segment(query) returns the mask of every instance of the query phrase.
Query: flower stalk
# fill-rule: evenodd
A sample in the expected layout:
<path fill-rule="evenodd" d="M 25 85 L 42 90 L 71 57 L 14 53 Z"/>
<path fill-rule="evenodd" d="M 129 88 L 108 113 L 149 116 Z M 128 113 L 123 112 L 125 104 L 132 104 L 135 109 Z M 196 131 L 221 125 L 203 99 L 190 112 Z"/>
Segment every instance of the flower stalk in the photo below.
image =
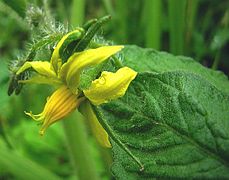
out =
<path fill-rule="evenodd" d="M 83 122 L 83 118 L 78 111 L 74 111 L 69 117 L 64 120 L 63 121 L 63 126 L 65 134 L 69 152 L 74 168 L 75 166 L 76 173 L 80 180 L 81 179 L 85 179 L 85 180 L 89 179 L 98 180 L 99 178 L 97 173 L 95 169 L 95 163 L 92 157 L 88 143 L 84 143 L 88 141 L 88 140 L 86 128 Z"/>

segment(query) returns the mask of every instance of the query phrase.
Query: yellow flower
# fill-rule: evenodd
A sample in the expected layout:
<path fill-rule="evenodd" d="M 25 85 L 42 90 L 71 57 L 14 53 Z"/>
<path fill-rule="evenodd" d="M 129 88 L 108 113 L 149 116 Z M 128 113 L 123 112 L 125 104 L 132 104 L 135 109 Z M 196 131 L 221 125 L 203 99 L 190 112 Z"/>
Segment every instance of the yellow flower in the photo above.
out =
<path fill-rule="evenodd" d="M 65 35 L 59 42 L 53 52 L 50 62 L 44 61 L 39 61 L 25 62 L 23 66 L 17 72 L 18 75 L 27 69 L 31 68 L 37 72 L 37 74 L 28 80 L 19 81 L 22 83 L 35 83 L 48 84 L 57 86 L 57 90 L 48 99 L 43 111 L 43 112 L 37 115 L 33 115 L 32 112 L 26 114 L 30 116 L 35 120 L 40 122 L 41 124 L 40 134 L 43 135 L 45 131 L 50 125 L 63 118 L 73 111 L 74 109 L 78 108 L 81 102 L 87 98 L 93 105 L 98 105 L 120 97 L 124 95 L 131 81 L 136 77 L 137 73 L 128 67 L 124 67 L 120 69 L 115 73 L 107 72 L 102 72 L 101 77 L 93 81 L 90 87 L 82 92 L 79 90 L 80 74 L 84 68 L 102 63 L 110 57 L 121 50 L 124 46 L 105 46 L 94 49 L 89 49 L 78 53 L 74 53 L 63 65 L 59 52 L 60 49 L 65 40 L 69 36 L 74 32 L 81 31 L 78 29 Z M 93 111 L 87 110 L 91 115 L 87 118 L 92 118 L 91 122 L 95 128 L 94 132 L 99 133 L 102 140 L 98 140 L 105 146 L 110 148 L 110 143 L 106 132 L 99 123 L 95 115 L 93 116 Z M 89 109 L 87 105 L 87 109 Z"/>

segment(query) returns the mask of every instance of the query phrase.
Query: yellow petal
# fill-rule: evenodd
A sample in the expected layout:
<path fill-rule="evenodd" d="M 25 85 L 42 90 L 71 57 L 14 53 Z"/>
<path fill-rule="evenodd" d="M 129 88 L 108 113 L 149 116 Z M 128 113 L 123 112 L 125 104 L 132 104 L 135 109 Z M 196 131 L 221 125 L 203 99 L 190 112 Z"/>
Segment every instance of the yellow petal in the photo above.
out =
<path fill-rule="evenodd" d="M 55 73 L 51 68 L 51 64 L 49 62 L 45 61 L 34 61 L 30 62 L 29 61 L 25 62 L 21 68 L 17 71 L 17 75 L 30 68 L 33 68 L 35 71 L 44 76 L 56 78 L 56 74 Z"/>
<path fill-rule="evenodd" d="M 33 118 L 34 120 L 39 121 L 42 123 L 41 129 L 40 130 L 40 134 L 43 135 L 46 129 L 51 125 L 57 121 L 65 117 L 78 107 L 81 100 L 76 98 L 79 95 L 72 94 L 72 93 L 66 86 L 62 86 L 54 92 L 50 98 L 48 98 L 47 102 L 44 108 L 43 112 L 37 115 L 33 115 L 32 112 L 26 114 Z"/>
<path fill-rule="evenodd" d="M 84 90 L 84 92 L 85 96 L 95 105 L 99 105 L 103 103 L 105 103 L 109 101 L 123 96 L 125 93 L 131 81 L 136 77 L 137 73 L 133 70 L 127 67 L 124 67 L 120 69 L 115 73 L 107 72 L 106 71 L 102 72 L 102 73 L 99 79 L 94 80 L 89 88 L 90 89 Z"/>
<path fill-rule="evenodd" d="M 90 103 L 87 101 L 80 106 L 82 111 L 81 111 L 84 116 L 89 123 L 90 128 L 91 127 L 93 135 L 95 136 L 100 145 L 104 147 L 109 148 L 111 147 L 111 142 L 110 144 L 109 138 L 107 133 L 101 125 L 98 120 L 91 107 Z"/>
<path fill-rule="evenodd" d="M 30 83 L 43 84 L 47 84 L 54 85 L 58 86 L 62 84 L 62 83 L 59 79 L 55 78 L 48 77 L 44 76 L 42 76 L 36 75 L 38 76 L 34 76 L 30 78 L 27 80 L 19 80 L 19 83 Z"/>
<path fill-rule="evenodd" d="M 73 31 L 68 33 L 62 37 L 62 38 L 58 43 L 55 48 L 52 55 L 50 63 L 52 64 L 52 68 L 53 67 L 55 72 L 58 73 L 58 71 L 59 67 L 63 64 L 62 63 L 60 56 L 59 51 L 65 40 L 70 36 L 74 34 L 76 34 L 81 35 L 83 30 L 82 28 L 77 28 L 77 29 Z"/>
<path fill-rule="evenodd" d="M 124 47 L 122 46 L 105 46 L 99 48 L 86 50 L 82 52 L 73 54 L 68 60 L 61 68 L 60 72 L 60 76 L 62 79 L 62 80 L 66 81 L 67 85 L 72 89 L 77 88 L 79 84 L 80 74 L 81 71 L 85 68 L 89 66 L 96 65 L 104 61 L 111 56 L 119 51 Z"/>

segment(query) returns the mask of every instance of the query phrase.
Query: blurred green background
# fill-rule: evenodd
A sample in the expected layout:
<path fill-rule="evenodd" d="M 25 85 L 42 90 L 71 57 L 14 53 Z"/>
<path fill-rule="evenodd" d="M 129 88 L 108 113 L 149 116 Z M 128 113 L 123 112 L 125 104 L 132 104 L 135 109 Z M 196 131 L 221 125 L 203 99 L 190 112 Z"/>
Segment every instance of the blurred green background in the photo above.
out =
<path fill-rule="evenodd" d="M 49 129 L 45 137 L 40 137 L 38 133 L 39 127 L 31 120 L 25 116 L 23 112 L 31 110 L 36 113 L 41 111 L 47 96 L 52 92 L 47 86 L 26 85 L 19 96 L 7 96 L 7 89 L 9 78 L 8 65 L 10 61 L 22 56 L 28 44 L 33 42 L 31 37 L 35 34 L 36 24 L 40 19 L 44 18 L 43 14 L 51 16 L 55 18 L 57 24 L 59 22 L 70 29 L 81 25 L 88 20 L 101 17 L 108 14 L 112 15 L 112 20 L 98 33 L 116 44 L 135 44 L 147 48 L 153 48 L 158 50 L 165 51 L 178 55 L 190 56 L 205 66 L 214 69 L 223 71 L 227 76 L 229 72 L 229 0 L 57 0 L 44 1 L 38 0 L 2 0 L 0 3 L 0 82 L 1 86 L 0 93 L 0 102 L 1 106 L 0 113 L 0 179 L 25 179 L 25 177 L 36 179 L 42 179 L 42 177 L 52 178 L 56 179 L 55 175 L 65 179 L 77 179 L 77 174 L 80 178 L 79 172 L 75 174 L 74 169 L 80 169 L 80 165 L 75 164 L 76 168 L 71 163 L 71 157 L 68 153 L 69 144 L 67 143 L 64 131 L 60 122 Z M 85 134 L 88 152 L 91 159 L 94 163 L 96 173 L 100 179 L 112 179 L 109 169 L 112 160 L 110 151 L 100 147 L 94 138 L 81 122 L 82 127 L 81 129 Z M 80 122 L 83 118 L 78 113 L 77 116 Z"/>

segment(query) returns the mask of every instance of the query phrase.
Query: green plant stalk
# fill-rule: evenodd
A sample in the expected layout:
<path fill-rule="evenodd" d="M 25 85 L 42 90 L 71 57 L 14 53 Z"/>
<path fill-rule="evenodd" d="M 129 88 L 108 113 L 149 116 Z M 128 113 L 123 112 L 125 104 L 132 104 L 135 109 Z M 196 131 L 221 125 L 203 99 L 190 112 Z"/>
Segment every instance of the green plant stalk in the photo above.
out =
<path fill-rule="evenodd" d="M 161 46 L 161 21 L 162 23 L 161 17 L 162 11 L 161 7 L 162 5 L 162 1 L 160 0 L 145 0 L 144 3 L 144 15 L 147 19 L 146 18 L 144 22 L 145 32 L 145 46 L 151 48 L 153 48 L 159 50 Z"/>
<path fill-rule="evenodd" d="M 127 27 L 128 21 L 128 9 L 127 11 L 128 5 L 128 0 L 116 0 L 115 17 L 115 23 L 116 27 L 114 27 L 117 34 L 115 35 L 119 38 L 119 42 L 123 43 L 121 44 L 126 44 L 128 39 L 128 25 Z"/>
<path fill-rule="evenodd" d="M 67 119 L 63 120 L 63 125 L 66 138 L 71 159 L 76 171 L 77 176 L 78 175 L 79 179 L 86 180 L 91 180 L 89 179 L 98 180 L 98 176 L 97 172 L 95 170 L 95 164 L 92 158 L 92 156 L 89 147 L 87 134 L 85 126 L 83 122 L 83 118 L 77 110 L 70 115 Z"/>
<path fill-rule="evenodd" d="M 105 8 L 108 14 L 110 14 L 112 17 L 114 14 L 114 10 L 113 9 L 111 0 L 102 0 Z"/>
<path fill-rule="evenodd" d="M 46 23 L 50 21 L 52 21 L 52 16 L 50 10 L 50 8 L 48 0 L 43 0 L 43 4 L 46 18 L 47 18 Z"/>
<path fill-rule="evenodd" d="M 99 143 L 98 146 L 98 147 L 101 157 L 101 158 L 104 164 L 104 168 L 105 172 L 110 179 L 111 179 L 112 175 L 111 174 L 110 168 L 113 162 L 111 149 L 106 148 L 102 147 Z"/>
<path fill-rule="evenodd" d="M 216 54 L 212 67 L 211 67 L 213 70 L 217 70 L 220 60 L 220 57 L 221 53 L 220 52 L 222 51 L 218 50 L 218 52 Z"/>
<path fill-rule="evenodd" d="M 57 5 L 57 6 L 56 10 L 58 15 L 59 15 L 60 19 L 60 23 L 61 22 L 67 21 L 65 20 L 68 19 L 70 21 L 69 17 L 70 19 L 70 12 L 68 11 L 66 11 L 65 3 L 67 2 L 63 1 L 56 1 Z M 71 5 L 70 7 L 67 9 L 70 9 Z"/>
<path fill-rule="evenodd" d="M 0 170 L 2 166 L 3 167 L 9 172 L 13 174 L 17 179 L 31 179 L 36 180 L 45 179 L 52 180 L 56 180 L 60 179 L 59 177 L 46 169 L 27 158 L 22 156 L 15 151 L 11 150 L 10 149 L 1 147 L 0 150 Z"/>
<path fill-rule="evenodd" d="M 187 4 L 186 19 L 186 25 L 185 42 L 185 50 L 186 54 L 187 54 L 190 48 L 189 48 L 192 35 L 193 31 L 193 29 L 196 17 L 196 13 L 198 8 L 199 0 L 187 0 Z"/>
<path fill-rule="evenodd" d="M 185 25 L 185 18 L 186 4 L 187 0 L 170 0 L 168 1 L 169 27 L 169 44 L 170 52 L 177 55 L 178 54 L 182 54 L 184 53 L 184 49 Z"/>
<path fill-rule="evenodd" d="M 96 141 L 95 140 L 98 149 L 100 153 L 101 158 L 103 162 L 104 168 L 104 172 L 105 174 L 106 172 L 107 176 L 111 177 L 110 167 L 112 163 L 111 149 L 106 147 L 104 147 L 99 143 L 98 139 L 99 138 L 95 136 L 98 134 L 94 134 L 97 132 L 93 130 L 94 126 L 94 125 L 93 121 L 96 120 L 95 117 L 93 117 L 91 110 L 92 110 L 91 107 L 90 102 L 86 100 L 81 104 L 79 108 L 79 112 L 84 116 L 85 120 L 85 121 L 87 125 L 91 131 L 91 132 L 94 136 Z"/>
<path fill-rule="evenodd" d="M 85 11 L 85 0 L 73 0 L 72 3 L 71 11 L 70 20 L 72 26 L 75 27 L 82 25 L 82 22 L 83 24 L 85 13 L 84 15 Z"/>
<path fill-rule="evenodd" d="M 4 141 L 6 145 L 9 149 L 12 149 L 12 144 L 11 144 L 7 135 L 5 132 L 5 129 L 3 121 L 4 121 L 2 117 L 0 115 L 0 138 L 1 136 Z"/>

